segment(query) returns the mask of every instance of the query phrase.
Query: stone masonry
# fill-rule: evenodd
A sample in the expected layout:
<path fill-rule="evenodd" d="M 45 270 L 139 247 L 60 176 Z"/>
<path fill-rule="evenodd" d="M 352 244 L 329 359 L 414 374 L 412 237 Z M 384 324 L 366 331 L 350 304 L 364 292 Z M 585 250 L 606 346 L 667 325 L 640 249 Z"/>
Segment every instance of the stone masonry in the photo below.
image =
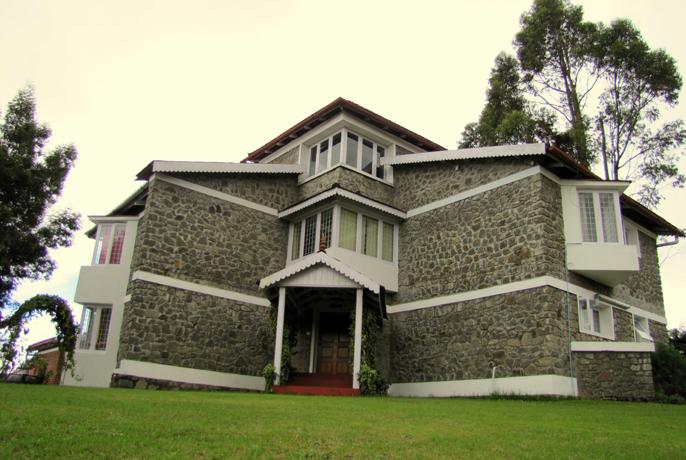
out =
<path fill-rule="evenodd" d="M 493 366 L 497 366 L 496 377 L 525 376 L 547 374 L 568 375 L 567 338 L 567 326 L 564 293 L 550 286 L 470 301 L 391 315 L 392 333 L 392 365 L 394 382 L 422 382 L 490 378 Z"/>
<path fill-rule="evenodd" d="M 591 399 L 652 400 L 655 395 L 652 377 L 652 370 L 650 353 L 606 352 L 579 353 L 575 351 L 574 359 L 580 398 Z"/>

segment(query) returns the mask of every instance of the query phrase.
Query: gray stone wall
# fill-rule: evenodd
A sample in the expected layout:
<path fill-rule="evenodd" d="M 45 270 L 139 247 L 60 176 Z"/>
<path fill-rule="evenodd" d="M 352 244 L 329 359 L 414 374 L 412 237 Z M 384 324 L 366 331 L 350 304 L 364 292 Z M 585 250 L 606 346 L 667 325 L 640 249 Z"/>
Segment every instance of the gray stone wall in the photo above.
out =
<path fill-rule="evenodd" d="M 640 231 L 638 233 L 641 252 L 641 256 L 639 260 L 640 271 L 630 277 L 625 281 L 617 286 L 612 291 L 613 297 L 629 304 L 649 311 L 664 316 L 664 308 L 662 288 L 658 257 L 656 244 L 656 240 Z"/>
<path fill-rule="evenodd" d="M 390 303 L 399 303 L 484 288 L 545 275 L 559 274 L 562 263 L 563 245 L 559 236 L 552 232 L 555 227 L 550 223 L 558 216 L 549 209 L 547 201 L 559 199 L 559 187 L 538 174 L 450 205 L 410 218 L 400 226 L 399 247 L 399 292 Z"/>
<path fill-rule="evenodd" d="M 655 321 L 649 320 L 649 326 L 651 335 L 655 343 L 659 343 L 668 344 L 669 342 L 668 330 L 665 324 L 659 323 Z"/>
<path fill-rule="evenodd" d="M 580 397 L 587 399 L 640 400 L 652 400 L 655 394 L 653 385 L 650 353 L 606 352 L 574 352 L 574 365 Z"/>
<path fill-rule="evenodd" d="M 532 166 L 530 162 L 520 158 L 508 158 L 506 159 L 490 159 L 463 161 L 419 163 L 417 164 L 399 165 L 393 167 L 395 194 L 395 206 L 404 210 L 412 209 L 485 184 L 512 174 Z"/>
<path fill-rule="evenodd" d="M 497 366 L 496 377 L 524 376 L 547 374 L 568 375 L 567 334 L 565 295 L 562 291 L 549 287 L 543 287 L 503 295 L 391 315 L 391 342 L 393 378 L 393 383 L 439 381 L 490 378 L 493 366 Z"/>
<path fill-rule="evenodd" d="M 131 299 L 125 306 L 118 359 L 128 359 L 175 366 L 257 376 L 261 375 L 263 367 L 272 360 L 273 348 L 273 339 L 269 323 L 268 308 L 136 280 L 132 282 Z"/>
<path fill-rule="evenodd" d="M 297 185 L 297 174 L 291 174 L 206 174 L 174 174 L 175 177 L 253 202 L 280 210 L 290 206 L 298 200 Z"/>
<path fill-rule="evenodd" d="M 132 271 L 142 270 L 179 279 L 255 295 L 262 295 L 257 284 L 259 279 L 283 268 L 285 264 L 287 245 L 287 224 L 277 218 L 252 209 L 230 203 L 161 181 L 155 181 L 150 191 L 144 216 L 139 225 Z"/>
<path fill-rule="evenodd" d="M 302 184 L 298 188 L 299 196 L 299 200 L 304 200 L 329 189 L 336 185 L 348 190 L 391 206 L 393 202 L 394 186 L 381 181 L 373 179 L 361 173 L 342 166 L 339 166 L 321 175 Z"/>
<path fill-rule="evenodd" d="M 283 164 L 299 164 L 299 151 L 301 147 L 297 146 L 272 160 L 268 163 Z"/>

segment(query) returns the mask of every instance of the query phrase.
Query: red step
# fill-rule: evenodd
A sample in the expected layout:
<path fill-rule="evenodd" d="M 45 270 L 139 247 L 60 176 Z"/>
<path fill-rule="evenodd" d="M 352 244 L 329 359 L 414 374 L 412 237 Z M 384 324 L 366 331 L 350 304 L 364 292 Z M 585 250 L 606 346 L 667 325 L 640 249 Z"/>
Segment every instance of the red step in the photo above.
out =
<path fill-rule="evenodd" d="M 281 394 L 306 395 L 329 396 L 358 396 L 360 393 L 359 389 L 354 389 L 350 387 L 312 386 L 314 385 L 292 385 L 274 385 L 273 388 L 274 393 Z"/>
<path fill-rule="evenodd" d="M 303 386 L 331 387 L 344 388 L 352 388 L 352 375 L 348 374 L 340 374 L 294 373 L 289 377 L 288 385 Z"/>

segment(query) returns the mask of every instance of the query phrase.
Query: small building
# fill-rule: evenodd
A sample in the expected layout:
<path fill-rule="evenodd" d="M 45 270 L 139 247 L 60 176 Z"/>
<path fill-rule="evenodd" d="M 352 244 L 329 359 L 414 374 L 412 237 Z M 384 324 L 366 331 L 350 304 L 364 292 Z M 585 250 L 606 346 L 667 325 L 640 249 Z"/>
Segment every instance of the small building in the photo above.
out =
<path fill-rule="evenodd" d="M 64 378 L 67 385 L 203 388 L 262 390 L 264 366 L 273 364 L 280 388 L 334 384 L 357 392 L 362 370 L 372 367 L 389 383 L 391 396 L 470 396 L 497 392 L 647 400 L 654 396 L 650 358 L 655 342 L 667 340 L 656 240 L 658 236 L 683 237 L 679 229 L 623 193 L 629 182 L 603 180 L 555 146 L 535 144 L 449 150 L 349 100 L 339 98 L 249 154 L 242 162 L 154 161 L 137 174 L 144 185 L 109 214 L 89 217 L 96 227 L 88 233 L 95 240 L 92 263 L 81 268 L 75 301 L 84 305 L 75 375 Z"/>
<path fill-rule="evenodd" d="M 27 354 L 39 358 L 45 362 L 45 368 L 43 369 L 35 366 L 28 370 L 28 375 L 35 376 L 44 375 L 45 381 L 42 383 L 53 384 L 59 384 L 61 379 L 62 369 L 64 362 L 64 354 L 59 348 L 57 338 L 53 337 L 32 344 L 27 347 Z"/>

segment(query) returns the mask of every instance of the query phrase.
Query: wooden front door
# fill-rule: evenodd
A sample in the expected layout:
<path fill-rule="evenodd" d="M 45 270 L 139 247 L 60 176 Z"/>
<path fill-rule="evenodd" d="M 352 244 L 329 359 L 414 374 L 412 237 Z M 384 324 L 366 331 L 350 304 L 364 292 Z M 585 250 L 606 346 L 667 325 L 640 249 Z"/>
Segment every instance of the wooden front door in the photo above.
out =
<path fill-rule="evenodd" d="M 326 313 L 322 312 L 320 316 L 317 372 L 328 374 L 349 374 L 352 372 L 349 364 L 349 356 L 351 344 L 349 332 L 349 327 L 351 323 L 350 315 L 346 313 Z"/>

